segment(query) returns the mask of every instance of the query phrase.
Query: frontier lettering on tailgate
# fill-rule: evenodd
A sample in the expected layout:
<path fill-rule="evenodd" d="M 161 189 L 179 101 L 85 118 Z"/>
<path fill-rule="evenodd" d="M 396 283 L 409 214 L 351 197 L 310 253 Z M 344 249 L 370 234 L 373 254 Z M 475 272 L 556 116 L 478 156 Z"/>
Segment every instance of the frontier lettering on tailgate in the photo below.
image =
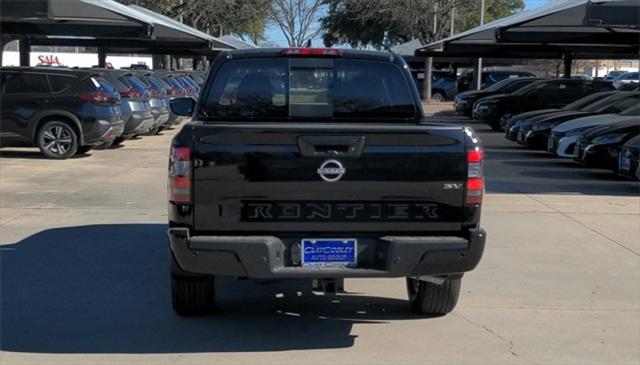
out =
<path fill-rule="evenodd" d="M 438 205 L 434 203 L 420 202 L 290 202 L 245 201 L 243 205 L 242 217 L 244 221 L 283 221 L 287 220 L 306 221 L 352 221 L 356 222 L 377 221 L 433 221 L 439 219 Z"/>

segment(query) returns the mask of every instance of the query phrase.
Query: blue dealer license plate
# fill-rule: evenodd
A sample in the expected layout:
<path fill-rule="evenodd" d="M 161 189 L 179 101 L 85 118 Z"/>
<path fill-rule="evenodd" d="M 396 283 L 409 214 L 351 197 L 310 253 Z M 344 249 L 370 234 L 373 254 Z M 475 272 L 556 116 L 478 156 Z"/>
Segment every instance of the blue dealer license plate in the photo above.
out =
<path fill-rule="evenodd" d="M 357 262 L 357 240 L 353 239 L 302 239 L 302 266 L 355 266 Z"/>

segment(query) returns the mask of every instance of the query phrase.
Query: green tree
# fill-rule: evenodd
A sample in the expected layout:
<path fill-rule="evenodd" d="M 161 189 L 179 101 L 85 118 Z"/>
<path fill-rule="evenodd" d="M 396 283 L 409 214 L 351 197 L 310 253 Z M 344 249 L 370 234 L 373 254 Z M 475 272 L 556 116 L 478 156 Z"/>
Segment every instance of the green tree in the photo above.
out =
<path fill-rule="evenodd" d="M 380 48 L 396 45 L 416 38 L 425 44 L 448 36 L 450 31 L 451 11 L 456 11 L 454 24 L 457 33 L 479 25 L 480 0 L 325 0 L 328 8 L 327 15 L 320 19 L 324 34 L 323 39 L 326 46 L 338 44 L 347 44 L 353 47 L 371 47 Z M 485 22 L 513 14 L 524 9 L 524 0 L 486 0 L 485 9 Z"/>
<path fill-rule="evenodd" d="M 267 16 L 271 7 L 271 0 L 254 0 L 250 1 L 240 0 L 182 0 L 127 0 L 119 0 L 126 5 L 134 4 L 141 6 L 160 13 L 175 19 L 182 17 L 184 23 L 214 36 L 219 36 L 223 34 L 231 34 L 252 42 L 256 44 L 264 39 L 264 33 L 267 23 Z"/>
<path fill-rule="evenodd" d="M 454 25 L 456 33 L 461 32 L 476 27 L 480 24 L 480 16 L 481 0 L 469 0 L 460 2 L 456 9 L 456 15 Z M 525 7 L 524 0 L 485 0 L 485 5 L 484 24 L 488 23 L 514 14 L 523 11 Z"/>
<path fill-rule="evenodd" d="M 179 0 L 120 0 L 120 2 L 126 5 L 137 5 L 159 13 L 170 16 L 174 12 L 173 8 L 179 6 Z"/>

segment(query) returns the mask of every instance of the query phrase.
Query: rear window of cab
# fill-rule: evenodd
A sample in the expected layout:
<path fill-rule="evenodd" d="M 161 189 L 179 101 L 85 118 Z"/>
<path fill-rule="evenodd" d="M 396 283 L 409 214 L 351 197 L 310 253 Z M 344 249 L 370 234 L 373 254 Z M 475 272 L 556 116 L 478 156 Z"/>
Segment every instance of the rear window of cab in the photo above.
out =
<path fill-rule="evenodd" d="M 220 66 L 208 91 L 204 107 L 204 118 L 219 119 L 240 118 L 245 119 L 322 118 L 351 119 L 414 118 L 419 116 L 410 86 L 399 66 L 390 62 L 350 59 L 292 58 L 246 58 L 226 61 Z"/>

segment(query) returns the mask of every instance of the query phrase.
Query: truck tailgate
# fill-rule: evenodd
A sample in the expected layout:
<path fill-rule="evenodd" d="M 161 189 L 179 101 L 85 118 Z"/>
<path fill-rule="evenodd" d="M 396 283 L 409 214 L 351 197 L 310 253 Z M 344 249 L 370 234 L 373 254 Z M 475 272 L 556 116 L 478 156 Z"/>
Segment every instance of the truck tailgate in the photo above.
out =
<path fill-rule="evenodd" d="M 200 232 L 234 232 L 244 234 L 276 232 L 368 232 L 455 231 L 461 230 L 465 189 L 466 163 L 464 131 L 461 127 L 415 125 L 254 123 L 214 124 L 203 123 L 194 125 L 193 158 L 194 229 Z"/>

